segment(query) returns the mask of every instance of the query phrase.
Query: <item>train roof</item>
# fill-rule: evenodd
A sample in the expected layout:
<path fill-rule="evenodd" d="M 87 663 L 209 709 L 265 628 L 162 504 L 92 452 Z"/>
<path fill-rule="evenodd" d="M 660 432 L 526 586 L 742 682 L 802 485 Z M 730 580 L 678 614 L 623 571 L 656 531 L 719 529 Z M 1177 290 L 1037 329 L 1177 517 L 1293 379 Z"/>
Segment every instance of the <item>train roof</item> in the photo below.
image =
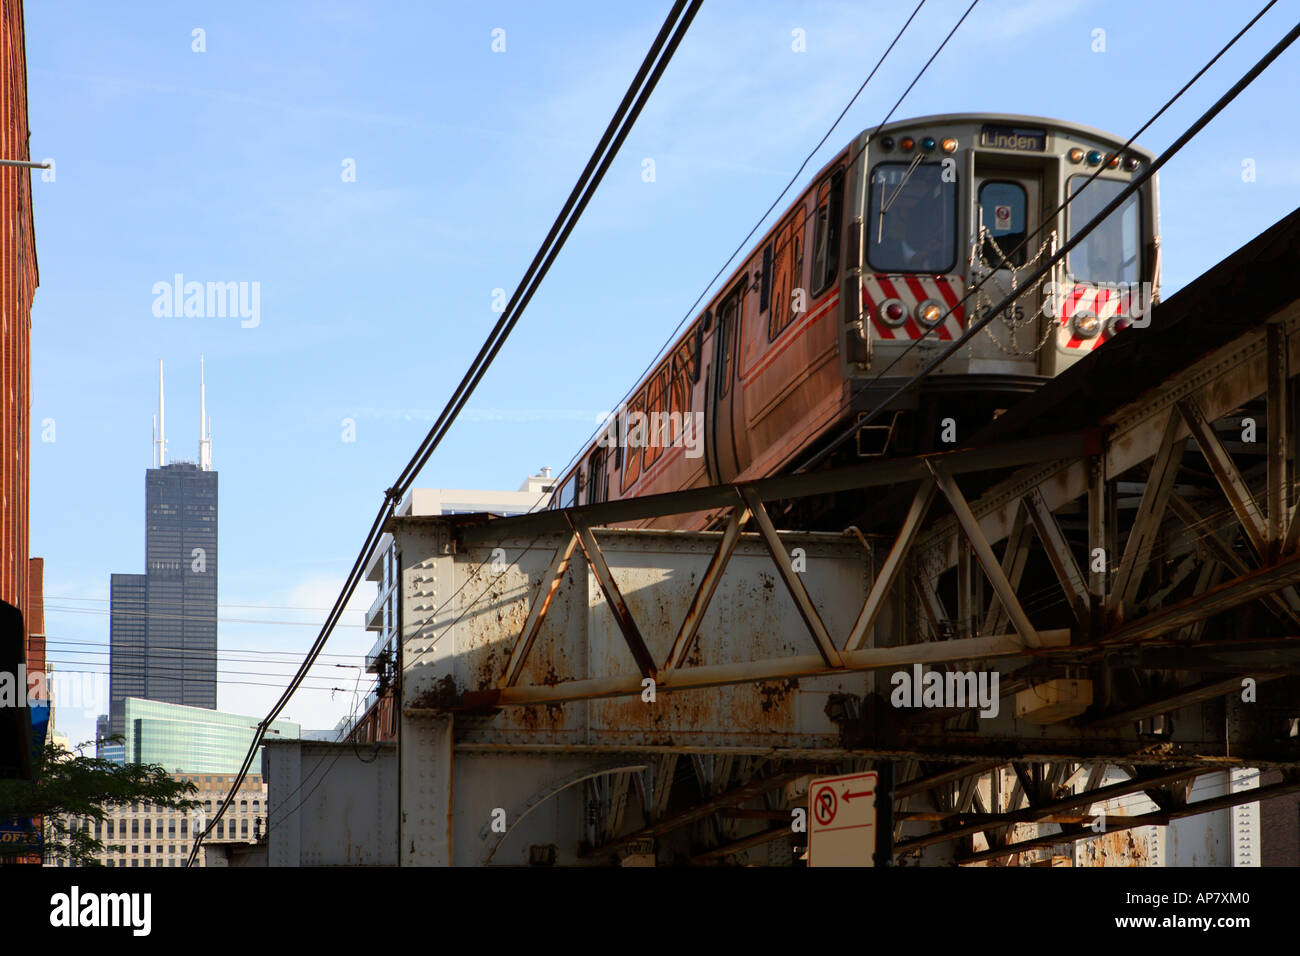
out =
<path fill-rule="evenodd" d="M 997 123 L 1011 125 L 1031 125 L 1078 133 L 1116 147 L 1123 147 L 1125 140 L 1112 133 L 1082 124 L 1055 118 L 1021 114 L 968 112 L 962 113 L 936 114 L 892 121 L 876 129 L 864 129 L 860 137 L 868 137 L 874 132 L 896 132 L 919 126 L 935 126 L 958 123 Z M 1154 154 L 1134 143 L 1128 149 L 1144 157 L 1148 162 L 1154 158 Z"/>

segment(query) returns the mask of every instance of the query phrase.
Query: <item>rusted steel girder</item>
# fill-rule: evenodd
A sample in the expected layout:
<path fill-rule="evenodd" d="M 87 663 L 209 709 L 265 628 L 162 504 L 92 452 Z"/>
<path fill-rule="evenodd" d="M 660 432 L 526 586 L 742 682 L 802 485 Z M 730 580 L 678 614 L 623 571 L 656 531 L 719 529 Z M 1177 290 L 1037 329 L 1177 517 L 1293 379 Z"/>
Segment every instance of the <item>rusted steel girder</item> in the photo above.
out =
<path fill-rule="evenodd" d="M 580 855 L 590 857 L 602 855 L 643 839 L 654 838 L 707 817 L 721 809 L 736 806 L 812 772 L 816 772 L 818 764 L 803 764 L 746 783 L 621 836 L 600 846 L 584 849 Z"/>
<path fill-rule="evenodd" d="M 789 825 L 773 827 L 697 854 L 691 857 L 691 863 L 696 865 L 723 859 L 728 856 L 768 843 L 781 838 L 790 836 L 791 830 Z"/>
<path fill-rule="evenodd" d="M 539 593 L 531 605 L 528 617 L 514 645 L 502 679 L 503 686 L 513 686 L 522 674 L 523 666 L 571 560 L 579 539 L 575 531 L 565 538 L 556 552 L 541 584 Z"/>
<path fill-rule="evenodd" d="M 1300 581 L 1300 553 L 1284 556 L 1277 564 L 1251 571 L 1184 600 L 1116 627 L 1103 637 L 1101 643 L 1107 645 L 1134 642 L 1167 634 L 1189 624 L 1269 595 Z"/>
<path fill-rule="evenodd" d="M 668 653 L 663 669 L 667 671 L 683 666 L 694 644 L 702 621 L 740 538 L 740 534 L 751 513 L 749 506 L 733 508 L 716 551 L 710 561 L 685 615 L 673 644 Z"/>
<path fill-rule="evenodd" d="M 748 662 L 695 666 L 658 672 L 656 687 L 658 693 L 805 676 L 817 676 L 907 665 L 1020 656 L 1026 652 L 1019 635 L 1013 634 L 841 652 L 842 667 L 829 667 L 820 655 L 803 655 Z M 464 693 L 462 707 L 468 709 L 563 703 L 568 701 L 639 695 L 643 692 L 642 676 L 636 674 L 564 681 L 551 685 L 516 686 Z M 1061 629 L 1037 632 L 1043 649 L 1067 647 L 1070 631 Z M 408 712 L 419 712 L 421 708 L 409 708 Z"/>
<path fill-rule="evenodd" d="M 735 506 L 737 487 L 752 488 L 760 501 L 766 502 L 890 486 L 929 478 L 928 461 L 941 462 L 949 475 L 1017 468 L 1024 465 L 1081 459 L 1101 452 L 1101 431 L 1089 428 L 1078 432 L 1011 441 L 1000 444 L 867 463 L 804 474 L 775 476 L 737 485 L 720 485 L 500 518 L 485 524 L 467 525 L 460 532 L 470 543 L 485 543 L 506 536 L 531 536 L 571 531 L 565 514 L 575 516 L 589 526 L 612 525 Z"/>
<path fill-rule="evenodd" d="M 641 635 L 624 598 L 600 549 L 588 525 L 575 516 L 566 515 L 572 529 L 577 536 L 585 558 L 596 577 L 608 604 L 613 612 L 623 637 L 639 668 L 641 677 L 654 679 L 657 675 L 657 666 Z"/>
<path fill-rule="evenodd" d="M 1213 769 L 1184 766 L 1172 771 L 1139 777 L 1097 789 L 1089 790 L 1034 807 L 989 815 L 990 819 L 978 820 L 966 819 L 972 815 L 956 813 L 948 815 L 964 821 L 960 825 L 896 842 L 895 849 L 898 854 L 918 851 L 922 848 L 955 839 L 971 836 L 989 829 L 1021 823 L 1046 822 L 1047 817 L 1141 791 L 1187 779 Z"/>
<path fill-rule="evenodd" d="M 1218 797 L 1199 801 L 1174 810 L 1127 817 L 1107 816 L 1105 832 L 1111 833 L 1143 826 L 1158 825 L 1165 826 L 1177 819 L 1265 800 L 1300 791 L 1300 778 L 1263 787 L 1249 789 Z M 957 863 L 971 863 L 1000 858 L 1028 850 L 1075 842 L 1100 835 L 1089 828 L 1080 831 L 1052 834 L 958 857 Z"/>

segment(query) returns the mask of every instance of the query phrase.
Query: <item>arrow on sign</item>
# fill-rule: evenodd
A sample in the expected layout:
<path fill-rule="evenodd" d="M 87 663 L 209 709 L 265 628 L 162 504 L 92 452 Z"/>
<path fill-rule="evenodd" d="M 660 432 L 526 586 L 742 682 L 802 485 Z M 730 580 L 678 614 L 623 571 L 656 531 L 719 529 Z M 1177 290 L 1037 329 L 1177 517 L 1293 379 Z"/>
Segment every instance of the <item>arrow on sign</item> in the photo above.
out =
<path fill-rule="evenodd" d="M 874 792 L 872 789 L 867 791 L 859 792 L 846 792 L 842 798 L 848 803 L 853 797 L 871 796 Z"/>

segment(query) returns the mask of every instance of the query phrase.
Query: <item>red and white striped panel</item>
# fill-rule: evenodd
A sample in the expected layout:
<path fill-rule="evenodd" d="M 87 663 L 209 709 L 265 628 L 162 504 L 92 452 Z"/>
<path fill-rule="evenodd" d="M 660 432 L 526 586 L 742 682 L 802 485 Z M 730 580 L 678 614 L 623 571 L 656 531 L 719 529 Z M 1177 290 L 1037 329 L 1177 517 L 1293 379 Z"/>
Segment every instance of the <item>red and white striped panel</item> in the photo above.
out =
<path fill-rule="evenodd" d="M 1058 342 L 1060 348 L 1078 352 L 1089 352 L 1113 337 L 1109 328 L 1109 320 L 1118 313 L 1129 314 L 1132 293 L 1113 288 L 1109 289 L 1086 283 L 1062 288 L 1059 299 L 1060 307 Z M 1097 336 L 1087 339 L 1075 336 L 1070 320 L 1077 312 L 1091 309 L 1101 321 L 1101 331 Z"/>
<path fill-rule="evenodd" d="M 952 310 L 938 326 L 928 331 L 930 335 L 944 341 L 953 341 L 961 335 L 965 324 L 964 307 L 956 307 L 962 296 L 962 284 L 959 278 L 942 275 L 894 275 L 864 274 L 862 281 L 863 304 L 868 313 L 876 335 L 883 340 L 916 340 L 926 336 L 927 331 L 914 317 L 917 306 L 928 299 L 937 301 Z M 899 300 L 908 308 L 908 319 L 900 326 L 891 326 L 883 321 L 880 315 L 880 305 L 893 297 Z"/>

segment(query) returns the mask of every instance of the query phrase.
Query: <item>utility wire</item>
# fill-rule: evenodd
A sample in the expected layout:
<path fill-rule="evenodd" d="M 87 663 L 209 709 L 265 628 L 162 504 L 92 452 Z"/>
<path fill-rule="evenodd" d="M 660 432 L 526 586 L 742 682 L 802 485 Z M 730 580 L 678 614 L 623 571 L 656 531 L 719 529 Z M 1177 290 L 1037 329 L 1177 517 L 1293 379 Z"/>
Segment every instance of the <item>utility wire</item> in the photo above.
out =
<path fill-rule="evenodd" d="M 328 607 L 292 605 L 250 604 L 219 602 L 217 606 L 223 608 L 237 608 L 267 610 L 328 611 Z M 112 598 L 84 597 L 44 594 L 43 599 L 48 610 L 50 601 L 70 601 L 88 603 L 110 604 Z M 163 601 L 159 600 L 154 602 L 153 606 L 175 607 L 183 606 L 184 602 L 180 601 Z"/>
<path fill-rule="evenodd" d="M 215 682 L 220 685 L 261 686 L 280 688 L 283 684 L 266 682 L 225 680 L 220 679 Z M 310 686 L 304 686 L 299 689 L 318 691 L 329 691 L 333 693 L 350 693 L 353 691 L 345 687 L 330 686 L 326 687 Z M 65 673 L 88 674 L 106 674 L 106 671 L 98 670 L 85 670 L 64 668 L 59 671 Z M 168 679 L 183 682 L 200 680 L 199 678 L 170 678 Z"/>
<path fill-rule="evenodd" d="M 94 614 L 98 615 L 117 614 L 132 622 L 141 622 L 145 620 L 167 621 L 196 624 L 234 623 L 273 626 L 296 626 L 317 627 L 320 625 L 310 621 L 293 621 L 216 617 L 198 614 L 153 613 L 151 609 L 143 607 L 138 609 L 114 611 L 102 608 L 77 608 L 51 607 L 47 605 L 44 609 L 46 613 Z M 363 623 L 357 624 L 340 624 L 336 626 L 361 629 L 365 627 Z"/>
<path fill-rule="evenodd" d="M 299 671 L 260 727 L 234 785 L 209 825 L 196 838 L 186 864 L 192 865 L 207 834 L 234 798 L 238 785 L 248 772 L 266 725 L 278 715 L 310 668 L 359 581 L 360 574 L 379 542 L 379 531 L 442 440 L 499 351 L 596 190 L 701 6 L 702 0 L 677 0 L 665 21 L 592 156 L 520 284 L 457 389 L 412 458 L 389 489 L 336 603 Z"/>
<path fill-rule="evenodd" d="M 291 650 L 272 650 L 241 647 L 235 648 L 218 648 L 219 659 L 236 660 L 241 658 L 223 656 L 232 653 L 247 653 L 265 655 L 279 655 L 289 657 L 293 660 L 283 662 L 267 660 L 263 663 L 295 663 L 300 659 L 301 651 Z M 47 635 L 45 645 L 100 647 L 112 647 L 111 641 L 84 641 L 60 637 L 51 637 Z M 204 651 L 194 648 L 186 648 L 174 645 L 150 645 L 149 651 L 160 650 L 184 654 L 193 653 L 204 653 Z M 358 654 L 322 654 L 318 657 L 331 657 L 352 660 L 359 656 Z M 102 653 L 88 651 L 85 653 Z"/>

